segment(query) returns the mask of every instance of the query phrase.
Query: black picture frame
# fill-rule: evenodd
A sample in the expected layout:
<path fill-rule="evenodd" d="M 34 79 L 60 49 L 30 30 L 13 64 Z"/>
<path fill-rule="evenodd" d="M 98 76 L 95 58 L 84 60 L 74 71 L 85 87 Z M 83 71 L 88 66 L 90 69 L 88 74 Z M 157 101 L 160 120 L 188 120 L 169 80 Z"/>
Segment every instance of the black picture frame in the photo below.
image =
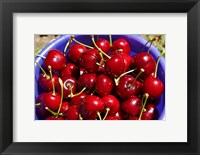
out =
<path fill-rule="evenodd" d="M 0 150 L 1 154 L 58 154 L 116 154 L 120 155 L 133 154 L 139 155 L 148 154 L 172 154 L 195 155 L 200 154 L 200 114 L 199 95 L 200 84 L 199 80 L 200 74 L 200 56 L 199 52 L 200 46 L 200 4 L 199 0 L 92 0 L 56 0 L 0 0 Z M 16 101 L 13 101 L 13 40 L 13 13 L 46 13 L 48 12 L 54 13 L 73 12 L 87 12 L 91 13 L 100 12 L 110 12 L 114 13 L 135 12 L 148 13 L 146 12 L 165 13 L 187 13 L 187 39 L 188 47 L 187 52 L 188 56 L 187 58 L 188 62 L 187 67 L 188 71 L 187 75 L 188 115 L 188 119 L 183 121 L 188 121 L 188 142 L 184 143 L 53 143 L 23 143 L 13 142 L 13 105 Z"/>

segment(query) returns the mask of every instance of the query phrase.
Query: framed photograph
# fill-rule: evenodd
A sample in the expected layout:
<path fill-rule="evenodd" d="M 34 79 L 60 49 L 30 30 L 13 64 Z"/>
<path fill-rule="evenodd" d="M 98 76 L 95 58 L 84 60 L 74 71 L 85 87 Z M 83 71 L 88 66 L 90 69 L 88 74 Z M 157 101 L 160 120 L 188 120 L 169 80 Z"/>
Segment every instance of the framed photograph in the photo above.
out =
<path fill-rule="evenodd" d="M 83 154 L 87 153 L 106 154 L 196 154 L 200 154 L 199 147 L 200 134 L 199 121 L 199 101 L 198 97 L 199 87 L 198 83 L 199 71 L 199 15 L 200 4 L 198 0 L 190 1 L 181 0 L 177 1 L 164 0 L 148 1 L 137 1 L 133 0 L 127 1 L 82 1 L 54 0 L 0 0 L 0 52 L 1 63 L 0 68 L 0 99 L 0 115 L 1 119 L 0 124 L 0 150 L 2 154 Z"/>

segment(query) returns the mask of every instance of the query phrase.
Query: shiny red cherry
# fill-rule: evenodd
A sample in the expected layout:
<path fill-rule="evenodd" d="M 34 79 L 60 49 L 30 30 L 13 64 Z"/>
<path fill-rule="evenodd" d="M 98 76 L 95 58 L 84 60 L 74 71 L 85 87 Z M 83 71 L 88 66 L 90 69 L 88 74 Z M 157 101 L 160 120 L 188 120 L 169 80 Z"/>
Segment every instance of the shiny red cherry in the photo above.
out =
<path fill-rule="evenodd" d="M 150 76 L 146 78 L 144 82 L 143 91 L 143 92 L 148 94 L 149 96 L 149 98 L 153 99 L 157 98 L 161 96 L 164 90 L 164 85 L 161 80 L 160 80 L 157 78 Z"/>
<path fill-rule="evenodd" d="M 68 109 L 69 107 L 69 102 L 66 101 L 62 102 L 62 103 L 61 107 L 60 112 L 64 114 Z"/>
<path fill-rule="evenodd" d="M 100 38 L 95 41 L 97 46 L 103 51 L 103 52 L 108 53 L 108 52 L 110 48 L 110 42 L 107 40 L 103 38 Z"/>
<path fill-rule="evenodd" d="M 55 92 L 55 94 L 51 92 L 47 93 L 46 94 L 44 97 L 44 105 L 50 109 L 50 110 L 54 111 L 58 110 L 61 100 L 61 97 L 59 93 Z"/>
<path fill-rule="evenodd" d="M 132 96 L 132 97 L 128 99 L 123 102 L 122 103 L 122 110 L 126 113 L 130 115 L 138 115 L 140 112 L 142 108 L 142 104 L 140 99 L 138 97 L 134 96 Z"/>
<path fill-rule="evenodd" d="M 44 120 L 64 120 L 64 118 L 62 117 L 49 116 Z"/>
<path fill-rule="evenodd" d="M 52 78 L 51 80 L 50 76 L 47 76 L 43 73 L 41 73 L 39 77 L 38 81 L 43 90 L 47 91 L 48 92 L 53 90 L 52 79 L 54 81 L 54 85 L 57 85 L 58 83 L 58 79 L 59 77 L 58 76 L 54 74 L 53 73 Z"/>
<path fill-rule="evenodd" d="M 96 91 L 99 96 L 102 97 L 107 95 L 110 94 L 111 90 L 112 91 L 114 84 L 113 85 L 113 80 L 111 79 L 107 76 L 103 74 L 99 74 L 101 75 L 97 76 L 96 83 Z"/>
<path fill-rule="evenodd" d="M 142 52 L 138 54 L 137 54 L 132 57 L 132 65 L 137 68 L 138 71 L 140 71 L 140 69 L 144 69 L 144 71 L 141 75 L 141 77 L 145 78 L 151 74 L 151 73 L 155 71 L 156 63 L 154 59 L 151 55 L 152 54 L 150 54 L 146 52 Z"/>
<path fill-rule="evenodd" d="M 136 95 L 140 94 L 142 92 L 143 84 L 143 83 L 135 79 L 133 76 L 129 75 L 125 75 L 121 77 L 119 81 L 118 86 L 116 88 L 116 93 L 122 98 L 129 98 Z"/>
<path fill-rule="evenodd" d="M 79 69 L 76 65 L 72 63 L 68 63 L 68 65 L 67 63 L 62 71 L 61 70 L 60 77 L 63 78 L 65 76 L 71 76 L 75 78 L 79 78 L 78 77 L 80 73 Z"/>
<path fill-rule="evenodd" d="M 97 64 L 98 63 L 100 63 L 101 59 L 101 57 L 98 51 L 99 50 L 94 49 L 90 49 L 86 51 L 81 55 L 80 59 L 80 63 L 81 67 L 85 68 L 88 72 L 92 73 L 93 72 L 97 72 L 97 71 L 99 67 Z"/>
<path fill-rule="evenodd" d="M 78 85 L 78 89 L 81 90 L 85 87 L 86 87 L 86 88 L 85 92 L 88 93 L 92 93 L 94 91 L 96 83 L 96 79 L 97 77 L 95 73 L 87 73 L 83 74 L 79 77 L 77 85 Z"/>
<path fill-rule="evenodd" d="M 136 116 L 132 116 L 128 119 L 131 120 L 138 120 L 138 117 Z"/>
<path fill-rule="evenodd" d="M 51 114 L 45 109 L 44 102 L 44 97 L 46 94 L 47 93 L 42 93 L 37 97 L 36 102 L 36 104 L 39 104 L 37 105 L 36 106 L 36 110 L 37 116 L 42 117 L 46 117 Z"/>
<path fill-rule="evenodd" d="M 80 106 L 83 101 L 83 99 L 88 95 L 85 93 L 80 93 L 82 94 L 72 97 L 70 101 L 70 105 L 74 105 L 78 107 L 80 107 Z"/>
<path fill-rule="evenodd" d="M 72 107 L 71 105 L 65 113 L 66 114 L 65 118 L 68 120 L 79 120 L 79 116 L 78 109 L 77 107 L 73 105 Z"/>
<path fill-rule="evenodd" d="M 49 65 L 50 67 L 51 65 L 52 71 L 61 71 L 64 67 L 66 63 L 66 59 L 63 53 L 58 50 L 50 50 L 47 55 L 44 61 L 44 64 L 47 69 Z"/>
<path fill-rule="evenodd" d="M 146 109 L 142 114 L 142 115 L 141 119 L 144 120 L 151 120 L 155 119 L 156 113 L 156 106 L 155 108 L 154 104 L 149 104 L 144 108 Z"/>
<path fill-rule="evenodd" d="M 69 49 L 68 56 L 71 61 L 77 64 L 79 64 L 79 61 L 81 54 L 85 52 L 86 51 L 86 47 L 82 45 L 78 44 L 73 44 Z"/>
<path fill-rule="evenodd" d="M 106 61 L 105 66 L 106 73 L 112 77 L 117 77 L 121 75 L 121 74 L 125 72 L 125 63 L 123 57 L 122 58 L 121 54 L 117 53 L 118 54 L 114 54 L 111 58 Z"/>
<path fill-rule="evenodd" d="M 122 112 L 117 112 L 117 113 L 110 115 L 107 116 L 105 120 L 122 120 L 123 118 L 123 117 L 121 113 Z"/>
<path fill-rule="evenodd" d="M 117 40 L 113 42 L 113 44 L 111 48 L 111 52 L 125 53 L 129 55 L 131 50 L 130 47 L 129 43 L 125 39 L 119 38 L 121 39 L 117 39 Z"/>
<path fill-rule="evenodd" d="M 124 60 L 125 65 L 125 69 L 123 70 L 127 71 L 129 68 L 132 62 L 132 57 L 130 56 L 125 53 L 120 53 Z"/>
<path fill-rule="evenodd" d="M 109 115 L 113 115 L 118 112 L 120 108 L 120 104 L 118 100 L 115 96 L 111 95 L 106 95 L 108 96 L 104 96 L 102 99 L 102 101 L 104 104 L 105 109 L 108 108 L 109 108 L 109 112 L 108 113 Z"/>

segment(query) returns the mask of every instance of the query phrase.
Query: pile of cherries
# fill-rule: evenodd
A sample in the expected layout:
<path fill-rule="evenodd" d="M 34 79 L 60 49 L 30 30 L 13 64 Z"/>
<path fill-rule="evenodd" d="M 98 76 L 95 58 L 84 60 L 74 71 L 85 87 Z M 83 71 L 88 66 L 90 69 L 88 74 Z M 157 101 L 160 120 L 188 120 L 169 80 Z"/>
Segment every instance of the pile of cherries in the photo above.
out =
<path fill-rule="evenodd" d="M 112 42 L 112 36 L 109 34 L 109 40 L 102 38 L 95 39 L 93 34 L 91 37 L 92 45 L 87 45 L 78 41 L 75 36 L 71 36 L 66 45 L 64 51 L 60 51 L 55 49 L 49 51 L 46 57 L 41 56 L 44 60 L 42 66 L 38 62 L 34 62 L 40 67 L 40 73 L 38 83 L 39 94 L 36 98 L 35 109 L 36 107 L 36 113 L 39 119 L 52 120 L 147 120 L 158 119 L 157 114 L 157 110 L 155 105 L 157 100 L 164 93 L 164 84 L 157 76 L 158 65 L 163 53 L 155 61 L 150 52 L 149 47 L 148 51 L 142 51 L 130 57 L 131 47 L 128 41 L 122 38 L 120 38 Z M 151 43 L 157 39 L 154 39 L 149 42 Z"/>

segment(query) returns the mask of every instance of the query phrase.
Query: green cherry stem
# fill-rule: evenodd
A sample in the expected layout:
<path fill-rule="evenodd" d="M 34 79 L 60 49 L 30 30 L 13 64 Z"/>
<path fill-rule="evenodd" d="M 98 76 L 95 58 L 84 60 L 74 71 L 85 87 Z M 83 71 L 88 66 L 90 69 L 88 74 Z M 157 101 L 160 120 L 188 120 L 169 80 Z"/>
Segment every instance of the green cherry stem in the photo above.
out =
<path fill-rule="evenodd" d="M 58 111 L 57 112 L 57 118 L 59 114 L 61 109 L 63 98 L 63 82 L 59 77 L 59 82 L 61 89 L 61 98 Z"/>
<path fill-rule="evenodd" d="M 140 71 L 135 78 L 134 82 L 133 82 L 134 84 L 139 77 L 145 70 L 142 68 L 141 67 Z"/>
<path fill-rule="evenodd" d="M 40 64 L 39 63 L 35 61 L 35 62 L 39 67 L 45 75 L 48 80 L 50 78 L 48 74 L 47 76 L 47 74 Z"/>
<path fill-rule="evenodd" d="M 110 48 L 112 45 L 112 35 L 109 35 L 110 43 Z"/>
<path fill-rule="evenodd" d="M 44 59 L 47 57 L 37 54 L 35 54 L 35 56 L 40 57 Z"/>
<path fill-rule="evenodd" d="M 154 76 L 156 79 L 157 75 L 158 65 L 162 56 L 165 54 L 165 50 L 163 50 L 163 51 L 159 57 L 156 64 L 155 72 Z"/>
<path fill-rule="evenodd" d="M 102 120 L 101 116 L 99 111 L 96 112 L 100 120 Z"/>
<path fill-rule="evenodd" d="M 74 35 L 71 36 L 73 37 L 71 37 L 73 41 L 88 48 L 93 49 L 95 49 L 93 47 L 85 44 L 78 41 L 74 38 Z"/>
<path fill-rule="evenodd" d="M 142 109 L 139 116 L 138 120 L 141 120 L 142 115 L 145 110 L 145 108 L 149 95 L 150 94 L 145 93 L 144 95 L 145 99 L 143 104 L 142 102 Z"/>
<path fill-rule="evenodd" d="M 109 59 L 111 58 L 111 57 L 101 50 L 97 45 L 94 39 L 94 35 L 91 35 L 91 38 L 94 45 L 100 52 L 101 53 Z"/>
<path fill-rule="evenodd" d="M 85 91 L 86 89 L 86 87 L 83 88 L 79 93 L 73 94 L 72 88 L 73 88 L 69 82 L 66 87 L 64 84 L 64 86 L 66 90 L 68 86 L 70 90 L 70 95 L 68 97 L 72 98 L 79 95 Z"/>
<path fill-rule="evenodd" d="M 51 110 L 47 107 L 44 108 L 52 114 L 52 115 L 57 116 L 57 114 L 57 113 Z M 63 114 L 61 113 L 58 114 L 59 116 L 63 116 Z"/>
<path fill-rule="evenodd" d="M 39 103 L 37 103 L 35 104 L 36 108 L 37 106 L 41 106 L 43 104 Z"/>
<path fill-rule="evenodd" d="M 81 115 L 80 113 L 79 115 L 79 120 L 83 120 L 82 116 Z"/>
<path fill-rule="evenodd" d="M 120 75 L 118 78 L 114 79 L 116 86 L 118 86 L 120 78 L 125 75 L 135 71 L 137 69 L 133 69 L 131 70 L 130 70 Z"/>
<path fill-rule="evenodd" d="M 53 93 L 52 95 L 56 96 L 55 95 L 55 90 L 54 79 L 52 77 L 52 71 L 51 66 L 48 66 L 50 74 L 51 82 L 52 80 Z"/>
<path fill-rule="evenodd" d="M 104 120 L 105 120 L 110 110 L 110 108 L 106 108 L 106 113 L 103 119 Z"/>
<path fill-rule="evenodd" d="M 71 36 L 67 43 L 64 49 L 64 55 L 66 55 L 67 48 L 68 48 L 72 41 L 72 37 Z"/>

